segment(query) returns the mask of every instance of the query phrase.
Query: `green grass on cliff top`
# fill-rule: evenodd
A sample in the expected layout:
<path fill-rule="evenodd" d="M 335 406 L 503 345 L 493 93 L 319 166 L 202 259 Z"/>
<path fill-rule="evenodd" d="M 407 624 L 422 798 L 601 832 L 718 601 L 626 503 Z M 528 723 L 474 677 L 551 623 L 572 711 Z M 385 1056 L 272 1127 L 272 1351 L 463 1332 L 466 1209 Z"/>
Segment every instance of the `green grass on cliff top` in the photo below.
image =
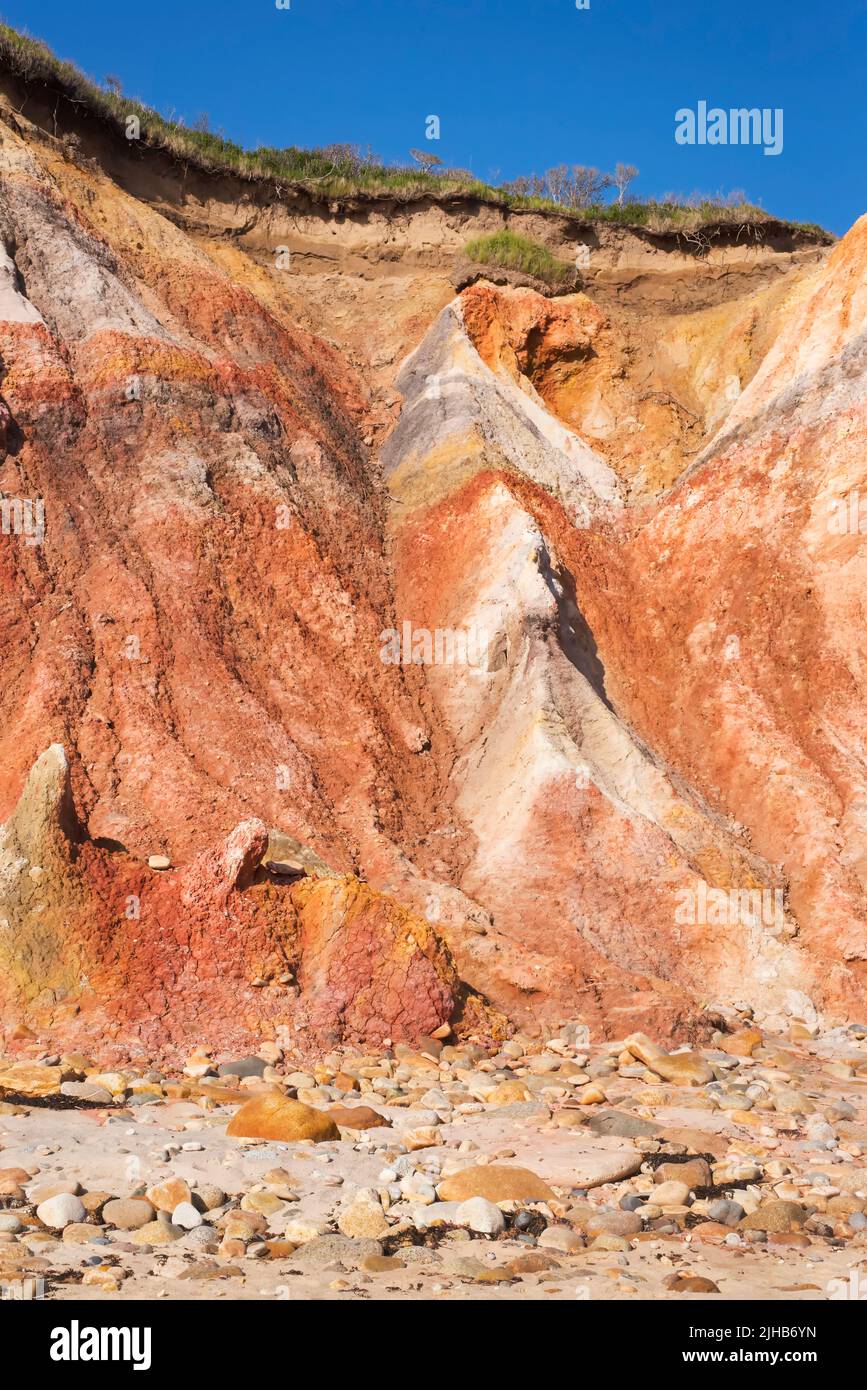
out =
<path fill-rule="evenodd" d="M 346 145 L 315 149 L 261 147 L 249 151 L 208 128 L 206 119 L 193 126 L 163 117 L 156 109 L 95 83 L 73 64 L 58 59 L 45 44 L 0 22 L 0 65 L 27 83 L 44 83 L 59 89 L 72 102 L 124 132 L 127 118 L 134 115 L 139 120 L 141 141 L 205 171 L 232 173 L 245 179 L 292 184 L 327 198 L 359 196 L 388 197 L 409 201 L 428 195 L 441 200 L 456 195 L 475 197 L 515 209 L 553 213 L 583 221 L 601 221 L 643 227 L 652 232 L 678 232 L 689 235 L 710 224 L 757 225 L 777 219 L 750 203 L 717 197 L 591 205 L 577 210 L 544 198 L 523 196 L 478 180 L 470 171 L 445 169 L 435 173 L 411 165 L 387 165 Z M 827 236 L 818 225 L 786 222 L 788 226 Z"/>
<path fill-rule="evenodd" d="M 494 234 L 469 241 L 464 248 L 469 259 L 480 264 L 522 271 L 555 287 L 574 279 L 574 272 L 571 266 L 554 257 L 546 247 L 507 229 L 503 229 Z"/>

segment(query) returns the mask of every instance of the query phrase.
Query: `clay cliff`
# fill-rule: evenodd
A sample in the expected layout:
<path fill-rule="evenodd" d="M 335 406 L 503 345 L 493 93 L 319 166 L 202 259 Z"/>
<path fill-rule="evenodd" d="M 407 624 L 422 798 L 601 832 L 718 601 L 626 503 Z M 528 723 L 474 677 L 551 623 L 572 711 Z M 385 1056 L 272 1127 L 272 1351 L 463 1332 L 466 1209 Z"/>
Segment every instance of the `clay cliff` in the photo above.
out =
<path fill-rule="evenodd" d="M 330 201 L 188 169 L 7 75 L 0 80 L 0 820 L 0 1015 L 8 1044 L 34 1036 L 151 1055 L 287 1035 L 301 1044 L 411 1040 L 443 1028 L 478 1037 L 578 1018 L 612 1039 L 643 1025 L 682 1040 L 714 1026 L 713 1004 L 742 999 L 764 1016 L 843 1019 L 864 1014 L 867 911 L 864 616 L 866 219 L 837 245 L 776 223 L 742 240 L 731 228 L 707 243 L 456 199 Z M 582 291 L 555 296 L 467 272 L 463 245 L 508 223 L 567 260 L 590 245 Z"/>

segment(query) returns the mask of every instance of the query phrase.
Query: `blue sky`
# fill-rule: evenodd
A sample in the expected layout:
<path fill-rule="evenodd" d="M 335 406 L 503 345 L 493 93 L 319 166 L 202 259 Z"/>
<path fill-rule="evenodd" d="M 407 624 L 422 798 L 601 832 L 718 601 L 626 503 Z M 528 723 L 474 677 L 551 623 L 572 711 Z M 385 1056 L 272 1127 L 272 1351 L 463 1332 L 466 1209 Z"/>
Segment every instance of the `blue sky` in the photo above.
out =
<path fill-rule="evenodd" d="M 39 0 L 0 0 L 4 20 L 35 35 L 96 78 L 115 72 L 128 93 L 191 122 L 206 111 L 213 126 L 244 145 L 314 145 L 344 140 L 370 146 L 387 160 L 406 158 L 409 147 L 423 147 L 494 182 L 566 162 L 609 168 L 618 160 L 639 166 L 638 196 L 743 190 L 766 210 L 843 232 L 867 207 L 864 144 L 867 133 L 867 7 L 862 0 L 725 0 L 712 6 L 663 0 L 590 0 L 590 10 L 577 10 L 575 0 L 291 0 L 290 10 L 277 9 L 275 0 Z M 675 111 L 703 100 L 716 107 L 783 108 L 785 141 L 779 156 L 766 156 L 760 146 L 676 144 Z M 440 116 L 441 140 L 426 142 L 425 119 Z"/>

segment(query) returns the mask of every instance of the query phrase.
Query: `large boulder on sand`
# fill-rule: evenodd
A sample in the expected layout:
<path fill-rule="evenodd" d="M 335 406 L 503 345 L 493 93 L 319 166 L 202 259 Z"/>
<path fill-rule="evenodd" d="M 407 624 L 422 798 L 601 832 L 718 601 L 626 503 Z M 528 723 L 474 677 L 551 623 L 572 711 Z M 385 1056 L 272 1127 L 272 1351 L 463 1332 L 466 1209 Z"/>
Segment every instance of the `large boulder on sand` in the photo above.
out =
<path fill-rule="evenodd" d="M 255 1138 L 288 1142 L 309 1139 L 316 1141 L 339 1139 L 340 1134 L 336 1124 L 328 1115 L 312 1107 L 277 1094 L 268 1094 L 255 1097 L 243 1105 L 230 1122 L 226 1131 L 228 1135 L 241 1138 Z"/>

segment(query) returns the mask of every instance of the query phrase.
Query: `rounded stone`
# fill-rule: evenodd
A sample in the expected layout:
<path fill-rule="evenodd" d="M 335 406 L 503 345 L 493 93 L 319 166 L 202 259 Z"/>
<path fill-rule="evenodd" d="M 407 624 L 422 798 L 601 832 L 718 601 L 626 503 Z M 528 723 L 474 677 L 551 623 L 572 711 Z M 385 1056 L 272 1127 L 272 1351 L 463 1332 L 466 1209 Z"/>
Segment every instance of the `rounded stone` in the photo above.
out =
<path fill-rule="evenodd" d="M 270 1191 L 260 1191 L 246 1194 L 242 1200 L 241 1205 L 241 1210 L 257 1212 L 265 1217 L 269 1217 L 284 1209 L 286 1202 L 277 1194 Z"/>
<path fill-rule="evenodd" d="M 174 1242 L 186 1234 L 182 1229 L 164 1221 L 152 1221 L 134 1232 L 130 1239 L 137 1245 L 144 1245 L 157 1246 Z"/>
<path fill-rule="evenodd" d="M 729 1199 L 715 1199 L 708 1204 L 707 1213 L 711 1221 L 721 1223 L 725 1225 L 734 1225 L 744 1217 L 744 1208 L 736 1201 Z"/>
<path fill-rule="evenodd" d="M 670 1206 L 684 1206 L 689 1198 L 690 1189 L 685 1182 L 671 1180 L 655 1186 L 651 1195 L 653 1204 L 663 1207 Z"/>
<path fill-rule="evenodd" d="M 484 1098 L 489 1106 L 498 1107 L 530 1100 L 532 1096 L 528 1088 L 520 1080 L 508 1080 L 500 1083 Z"/>
<path fill-rule="evenodd" d="M 491 1236 L 497 1236 L 505 1230 L 505 1219 L 498 1206 L 482 1197 L 474 1197 L 463 1202 L 459 1205 L 455 1214 L 455 1220 L 457 1225 L 466 1227 L 476 1233 Z"/>
<path fill-rule="evenodd" d="M 154 1220 L 155 1211 L 151 1202 L 143 1198 L 112 1199 L 103 1206 L 102 1217 L 104 1224 L 119 1230 L 136 1230 Z"/>
<path fill-rule="evenodd" d="M 230 1121 L 226 1133 L 231 1136 L 291 1142 L 308 1139 L 318 1142 L 339 1139 L 340 1135 L 337 1125 L 327 1114 L 312 1107 L 277 1094 L 269 1093 L 252 1099 L 242 1106 Z"/>
<path fill-rule="evenodd" d="M 671 1181 L 675 1181 L 685 1183 L 689 1189 L 708 1187 L 712 1184 L 712 1176 L 710 1166 L 704 1158 L 695 1158 L 683 1163 L 661 1163 L 654 1173 L 654 1183 L 661 1184 Z"/>
<path fill-rule="evenodd" d="M 454 1201 L 463 1202 L 475 1197 L 482 1197 L 493 1203 L 509 1201 L 556 1201 L 555 1194 L 545 1181 L 528 1169 L 503 1165 L 474 1165 L 444 1179 L 437 1188 L 437 1195 L 441 1201 Z"/>
<path fill-rule="evenodd" d="M 343 1210 L 338 1220 L 338 1228 L 343 1235 L 355 1239 L 377 1239 L 386 1233 L 388 1226 L 384 1212 L 380 1204 L 373 1200 L 357 1200 Z"/>
<path fill-rule="evenodd" d="M 191 1230 L 203 1224 L 203 1219 L 201 1214 L 191 1202 L 185 1201 L 178 1204 L 174 1209 L 171 1215 L 172 1223 L 185 1230 Z"/>
<path fill-rule="evenodd" d="M 649 1068 L 665 1080 L 677 1085 L 705 1085 L 714 1080 L 714 1074 L 710 1066 L 698 1053 L 685 1052 L 657 1057 L 646 1061 Z"/>
<path fill-rule="evenodd" d="M 627 1252 L 631 1248 L 629 1242 L 625 1237 L 614 1234 L 600 1234 L 594 1238 L 590 1248 L 596 1250 L 600 1250 L 610 1252 Z"/>
<path fill-rule="evenodd" d="M 740 1228 L 744 1230 L 779 1233 L 799 1230 L 804 1225 L 808 1214 L 800 1204 L 790 1201 L 781 1200 L 765 1203 L 740 1221 Z"/>
<path fill-rule="evenodd" d="M 80 1223 L 84 1221 L 87 1214 L 86 1209 L 78 1196 L 70 1193 L 59 1193 L 44 1201 L 37 1207 L 36 1214 L 43 1225 L 52 1229 L 62 1229 L 73 1222 Z"/>
<path fill-rule="evenodd" d="M 566 1253 L 571 1253 L 584 1247 L 584 1240 L 579 1232 L 566 1225 L 555 1225 L 549 1227 L 540 1234 L 537 1242 L 540 1247 Z"/>
<path fill-rule="evenodd" d="M 637 1213 L 622 1211 L 600 1212 L 588 1220 L 585 1227 L 588 1237 L 596 1237 L 602 1235 L 628 1236 L 638 1233 L 642 1228 L 642 1219 Z"/>
<path fill-rule="evenodd" d="M 113 1099 L 112 1094 L 107 1088 L 86 1082 L 62 1082 L 60 1090 L 62 1095 L 67 1097 L 100 1104 L 111 1104 Z"/>
<path fill-rule="evenodd" d="M 219 1242 L 218 1235 L 211 1224 L 203 1224 L 187 1231 L 184 1238 L 186 1244 L 198 1248 L 212 1246 L 216 1248 Z"/>
<path fill-rule="evenodd" d="M 626 1194 L 620 1201 L 619 1205 L 621 1210 L 629 1212 L 635 1211 L 645 1204 L 645 1198 L 637 1194 Z"/>
<path fill-rule="evenodd" d="M 170 1213 L 181 1203 L 191 1202 L 191 1188 L 184 1178 L 172 1177 L 161 1183 L 148 1188 L 146 1195 L 150 1203 L 159 1211 Z"/>
<path fill-rule="evenodd" d="M 221 1064 L 218 1068 L 218 1075 L 223 1076 L 252 1077 L 262 1077 L 267 1065 L 264 1059 L 254 1055 L 249 1056 Z"/>
<path fill-rule="evenodd" d="M 356 1106 L 331 1106 L 327 1112 L 328 1117 L 341 1128 L 360 1130 L 389 1126 L 391 1122 L 384 1116 L 370 1107 L 362 1105 Z"/>
<path fill-rule="evenodd" d="M 193 1197 L 196 1204 L 201 1204 L 201 1208 L 207 1211 L 215 1210 L 223 1205 L 226 1199 L 226 1193 L 214 1184 L 203 1183 L 196 1187 Z"/>

